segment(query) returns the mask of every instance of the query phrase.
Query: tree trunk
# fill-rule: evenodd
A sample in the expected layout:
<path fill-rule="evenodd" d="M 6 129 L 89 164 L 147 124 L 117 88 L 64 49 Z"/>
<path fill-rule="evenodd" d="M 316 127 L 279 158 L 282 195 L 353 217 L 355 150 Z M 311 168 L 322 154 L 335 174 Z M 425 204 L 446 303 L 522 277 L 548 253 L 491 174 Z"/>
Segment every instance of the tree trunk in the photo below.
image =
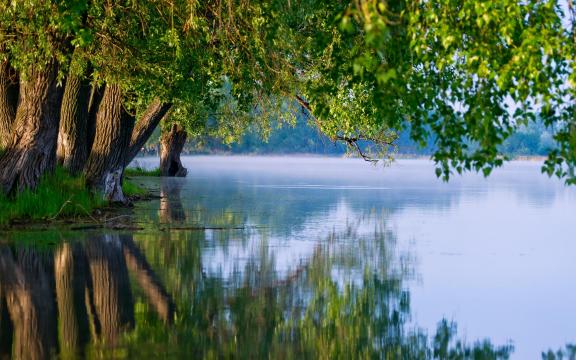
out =
<path fill-rule="evenodd" d="M 15 119 L 18 99 L 18 77 L 16 72 L 10 65 L 8 60 L 3 60 L 0 64 L 0 149 L 7 147 L 9 142 L 11 129 Z"/>
<path fill-rule="evenodd" d="M 131 273 L 135 276 L 136 280 L 146 295 L 150 303 L 155 309 L 161 319 L 166 323 L 173 322 L 175 306 L 172 300 L 148 263 L 145 257 L 134 243 L 131 235 L 124 235 L 122 238 L 125 260 Z"/>
<path fill-rule="evenodd" d="M 79 244 L 75 244 L 63 243 L 55 254 L 54 268 L 55 272 L 56 295 L 58 307 L 59 323 L 58 331 L 60 343 L 60 356 L 67 358 L 76 358 L 83 346 L 89 339 L 89 331 L 87 315 L 85 305 L 86 267 L 84 254 Z"/>
<path fill-rule="evenodd" d="M 67 79 L 62 102 L 60 126 L 58 137 L 58 148 L 57 155 L 59 163 L 72 174 L 76 174 L 81 172 L 88 156 L 88 125 L 90 93 L 91 87 L 89 81 L 80 76 L 74 75 L 70 75 Z"/>
<path fill-rule="evenodd" d="M 51 358 L 56 352 L 56 324 L 52 272 L 48 271 L 49 267 L 39 253 L 29 249 L 20 249 L 16 262 L 9 248 L 4 247 L 0 252 L 0 276 L 6 292 L 7 307 L 12 321 L 14 332 L 14 343 L 12 349 L 12 354 L 15 359 L 44 359 Z"/>
<path fill-rule="evenodd" d="M 20 86 L 20 98 L 9 142 L 5 152 L 0 159 L 0 191 L 7 194 L 27 188 L 35 188 L 44 172 L 53 170 L 55 163 L 56 147 L 62 95 L 62 87 L 57 85 L 57 63 L 53 61 L 42 70 L 33 69 L 26 80 L 22 80 Z"/>
<path fill-rule="evenodd" d="M 133 160 L 153 133 L 155 129 L 168 112 L 173 105 L 169 103 L 162 103 L 159 98 L 155 98 L 138 121 L 137 122 L 133 131 L 127 155 L 126 166 Z"/>
<path fill-rule="evenodd" d="M 96 131 L 96 122 L 98 110 L 103 97 L 105 86 L 98 86 L 94 85 L 92 89 L 90 96 L 88 113 L 87 128 L 87 157 L 91 153 L 91 149 L 92 149 Z"/>
<path fill-rule="evenodd" d="M 96 121 L 96 132 L 93 146 L 85 168 L 85 173 L 88 186 L 100 194 L 109 201 L 126 203 L 121 186 L 125 163 L 126 153 L 134 123 L 133 118 L 123 109 L 121 89 L 116 85 L 108 85 L 104 91 L 103 97 L 99 105 Z"/>
<path fill-rule="evenodd" d="M 129 280 L 128 272 L 119 235 L 104 235 L 92 239 L 87 243 L 85 249 L 91 276 L 92 293 L 90 297 L 94 306 L 94 316 L 97 320 L 99 325 L 99 337 L 106 342 L 114 344 L 122 332 L 132 329 L 134 325 L 134 307 Z"/>
<path fill-rule="evenodd" d="M 187 174 L 187 169 L 183 167 L 180 157 L 182 151 L 185 144 L 187 135 L 185 130 L 177 124 L 173 124 L 171 129 L 169 132 L 162 134 L 161 141 L 160 168 L 161 174 L 162 176 L 177 177 L 185 177 Z"/>

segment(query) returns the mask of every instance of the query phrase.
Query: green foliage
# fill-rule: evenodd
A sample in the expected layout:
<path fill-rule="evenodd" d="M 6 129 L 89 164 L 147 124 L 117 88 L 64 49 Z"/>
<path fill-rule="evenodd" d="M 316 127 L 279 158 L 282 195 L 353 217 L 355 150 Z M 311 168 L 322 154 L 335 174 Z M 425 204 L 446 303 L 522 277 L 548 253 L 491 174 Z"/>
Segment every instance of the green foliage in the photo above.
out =
<path fill-rule="evenodd" d="M 33 191 L 28 189 L 20 193 L 13 199 L 0 195 L 0 224 L 8 224 L 11 220 L 20 219 L 45 220 L 66 217 L 85 216 L 90 214 L 95 209 L 104 206 L 104 202 L 97 197 L 93 196 L 90 191 L 86 189 L 83 177 L 72 177 L 64 170 L 58 167 L 53 173 L 44 175 L 37 189 Z"/>
<path fill-rule="evenodd" d="M 384 144 L 395 139 L 393 134 L 409 128 L 412 140 L 425 146 L 428 139 L 434 138 L 434 159 L 438 165 L 437 174 L 447 180 L 453 171 L 481 171 L 486 175 L 505 160 L 502 143 L 524 126 L 541 120 L 546 127 L 553 128 L 555 146 L 549 148 L 545 171 L 572 180 L 576 163 L 576 146 L 574 126 L 574 88 L 572 84 L 574 45 L 572 30 L 563 25 L 564 13 L 560 1 L 523 1 L 512 0 L 500 1 L 442 0 L 438 1 L 356 2 L 339 2 L 316 10 L 311 2 L 302 2 L 310 7 L 301 31 L 309 37 L 305 50 L 310 66 L 301 69 L 303 77 L 302 93 L 309 102 L 319 128 L 331 138 L 366 138 Z"/>
<path fill-rule="evenodd" d="M 112 7 L 109 1 L 16 1 L 0 4 L 0 52 L 25 76 L 30 67 L 58 60 L 62 76 L 67 71 L 72 53 L 76 54 L 71 70 L 90 68 L 93 82 L 120 84 L 125 94 L 125 107 L 137 116 L 154 97 L 174 105 L 165 125 L 177 121 L 194 137 L 213 136 L 228 144 L 238 140 L 247 129 L 254 129 L 265 138 L 278 123 L 292 123 L 299 106 L 305 107 L 315 127 L 333 141 L 339 140 L 358 152 L 357 141 L 371 141 L 384 158 L 393 150 L 399 134 L 408 128 L 413 141 L 423 146 L 433 137 L 437 174 L 446 179 L 454 172 L 477 171 L 487 174 L 504 162 L 507 138 L 540 120 L 553 136 L 554 146 L 548 148 L 544 171 L 576 183 L 576 127 L 574 123 L 576 88 L 574 25 L 564 20 L 576 18 L 572 5 L 566 10 L 559 0 L 531 0 L 347 1 L 320 2 L 312 0 L 228 1 L 163 0 L 117 1 Z"/>
<path fill-rule="evenodd" d="M 433 155 L 444 178 L 448 178 L 452 169 L 457 171 L 474 170 L 489 174 L 493 167 L 501 165 L 503 158 L 498 146 L 522 125 L 535 120 L 541 105 L 537 100 L 549 98 L 559 91 L 561 81 L 564 31 L 561 21 L 559 4 L 553 1 L 543 2 L 492 1 L 481 3 L 469 1 L 441 1 L 420 4 L 413 9 L 410 20 L 412 25 L 411 46 L 415 53 L 423 62 L 414 79 L 419 81 L 417 93 L 422 107 L 414 112 L 412 124 L 416 138 L 426 131 L 425 125 L 437 136 L 438 150 Z M 423 87 L 431 81 L 437 81 L 440 86 L 433 89 Z"/>
<path fill-rule="evenodd" d="M 9 58 L 12 66 L 19 70 L 22 77 L 26 77 L 29 71 L 34 68 L 40 68 L 55 60 L 61 65 L 61 76 L 63 76 L 71 56 L 70 45 L 81 43 L 83 38 L 89 36 L 84 28 L 85 17 L 88 6 L 88 2 L 84 0 L 76 1 L 50 1 L 36 0 L 26 1 L 17 0 L 13 1 L 5 1 L 0 4 L 0 57 Z"/>

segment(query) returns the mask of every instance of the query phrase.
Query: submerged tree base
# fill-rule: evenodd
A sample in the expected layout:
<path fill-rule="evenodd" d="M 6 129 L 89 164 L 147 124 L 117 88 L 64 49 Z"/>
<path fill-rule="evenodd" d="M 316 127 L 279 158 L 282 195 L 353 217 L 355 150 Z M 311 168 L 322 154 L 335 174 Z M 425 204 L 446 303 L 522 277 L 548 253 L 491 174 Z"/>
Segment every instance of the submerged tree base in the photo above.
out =
<path fill-rule="evenodd" d="M 52 173 L 44 176 L 34 191 L 26 190 L 19 194 L 13 199 L 0 195 L 0 226 L 8 226 L 13 223 L 28 220 L 40 222 L 60 220 L 70 218 L 92 218 L 95 211 L 107 208 L 109 203 L 86 188 L 84 178 L 70 175 L 63 168 L 58 168 Z M 126 196 L 133 199 L 138 199 L 146 196 L 148 191 L 128 181 L 124 181 L 123 190 Z"/>

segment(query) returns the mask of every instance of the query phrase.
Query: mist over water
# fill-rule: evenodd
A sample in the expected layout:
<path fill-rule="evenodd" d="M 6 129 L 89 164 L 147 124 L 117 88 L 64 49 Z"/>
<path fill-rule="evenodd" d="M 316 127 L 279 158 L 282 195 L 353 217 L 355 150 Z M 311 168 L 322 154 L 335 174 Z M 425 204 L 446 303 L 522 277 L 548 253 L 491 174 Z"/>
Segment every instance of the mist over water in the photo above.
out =
<path fill-rule="evenodd" d="M 513 344 L 512 359 L 540 358 L 540 353 L 576 342 L 576 300 L 574 224 L 576 213 L 576 190 L 540 174 L 538 162 L 513 162 L 498 170 L 488 179 L 471 174 L 444 183 L 435 177 L 433 163 L 422 160 L 399 160 L 389 167 L 374 166 L 357 159 L 289 157 L 183 157 L 189 175 L 185 178 L 133 178 L 160 198 L 135 204 L 134 221 L 142 230 L 12 234 L 0 244 L 0 354 L 22 355 L 30 338 L 40 354 L 77 354 L 98 357 L 120 354 L 136 358 L 155 355 L 171 357 L 351 357 L 360 354 L 410 358 L 431 358 L 445 351 L 456 351 L 456 341 L 465 341 L 465 348 L 489 358 L 508 355 Z M 14 293 L 32 305 L 16 313 Z M 152 168 L 159 164 L 156 158 L 140 158 L 139 165 Z M 52 245 L 30 245 L 49 236 L 59 239 Z M 38 322 L 26 314 L 43 314 Z M 31 336 L 23 337 L 27 329 L 35 329 Z"/>

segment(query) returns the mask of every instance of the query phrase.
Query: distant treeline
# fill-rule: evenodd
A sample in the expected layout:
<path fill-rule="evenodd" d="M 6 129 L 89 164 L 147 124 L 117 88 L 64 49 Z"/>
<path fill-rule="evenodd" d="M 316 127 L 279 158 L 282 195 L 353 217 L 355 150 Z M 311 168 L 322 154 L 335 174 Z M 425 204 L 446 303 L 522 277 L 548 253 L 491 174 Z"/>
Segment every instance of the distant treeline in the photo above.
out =
<path fill-rule="evenodd" d="M 281 124 L 272 129 L 267 139 L 263 140 L 257 131 L 250 131 L 242 137 L 240 141 L 228 145 L 215 138 L 204 138 L 200 140 L 192 140 L 187 143 L 184 152 L 188 154 L 304 154 L 339 155 L 346 153 L 346 146 L 340 143 L 334 143 L 328 138 L 322 134 L 313 126 L 308 123 L 306 117 L 298 117 L 295 125 Z M 501 147 L 503 152 L 511 157 L 518 156 L 533 156 L 546 155 L 547 151 L 554 146 L 553 135 L 544 125 L 532 123 L 528 126 L 523 127 L 504 142 Z M 401 132 L 396 142 L 398 154 L 424 156 L 432 154 L 434 150 L 434 138 L 430 139 L 429 144 L 423 148 L 410 139 L 409 130 Z M 158 136 L 153 136 L 151 140 L 147 145 L 148 154 L 156 152 L 158 141 Z"/>

